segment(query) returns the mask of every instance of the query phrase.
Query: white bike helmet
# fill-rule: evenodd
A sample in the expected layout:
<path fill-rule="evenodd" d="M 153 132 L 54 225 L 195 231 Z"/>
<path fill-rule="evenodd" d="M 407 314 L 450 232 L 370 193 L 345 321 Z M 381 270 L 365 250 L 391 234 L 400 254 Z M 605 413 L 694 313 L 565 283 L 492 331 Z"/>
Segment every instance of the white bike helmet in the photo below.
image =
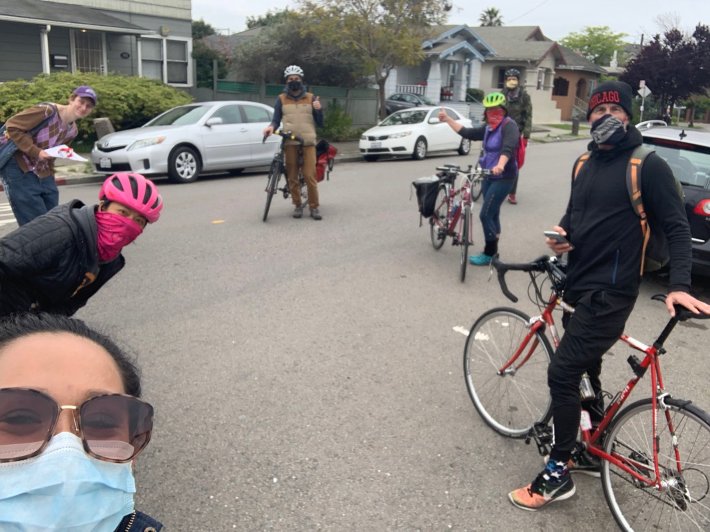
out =
<path fill-rule="evenodd" d="M 293 75 L 297 75 L 301 77 L 302 79 L 304 76 L 304 72 L 302 68 L 296 65 L 291 65 L 287 67 L 286 68 L 284 72 L 284 78 L 288 78 L 288 76 Z"/>

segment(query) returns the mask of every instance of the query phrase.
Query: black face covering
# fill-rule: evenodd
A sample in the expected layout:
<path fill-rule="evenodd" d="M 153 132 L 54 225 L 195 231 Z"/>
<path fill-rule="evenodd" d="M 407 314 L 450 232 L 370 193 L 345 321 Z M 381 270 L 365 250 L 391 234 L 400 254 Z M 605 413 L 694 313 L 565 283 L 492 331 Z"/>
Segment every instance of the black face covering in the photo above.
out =
<path fill-rule="evenodd" d="M 303 86 L 302 81 L 293 80 L 288 82 L 287 86 L 290 91 L 295 92 L 302 90 Z"/>
<path fill-rule="evenodd" d="M 620 143 L 623 139 L 626 133 L 626 129 L 624 125 L 621 121 L 610 114 L 606 114 L 592 123 L 591 130 L 591 135 L 594 141 L 598 145 L 615 145 Z"/>

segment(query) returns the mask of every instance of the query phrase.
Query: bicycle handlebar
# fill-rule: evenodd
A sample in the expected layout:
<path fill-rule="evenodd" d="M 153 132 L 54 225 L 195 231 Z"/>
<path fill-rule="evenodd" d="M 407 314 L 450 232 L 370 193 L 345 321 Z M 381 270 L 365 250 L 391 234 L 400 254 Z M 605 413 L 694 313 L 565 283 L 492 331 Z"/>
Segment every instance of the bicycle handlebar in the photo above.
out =
<path fill-rule="evenodd" d="M 513 294 L 508 288 L 505 278 L 505 274 L 510 270 L 516 271 L 533 272 L 543 272 L 548 271 L 550 261 L 550 257 L 545 255 L 541 256 L 533 261 L 528 263 L 505 263 L 501 262 L 498 255 L 494 255 L 490 265 L 497 270 L 497 279 L 504 295 L 514 303 L 518 302 L 518 297 Z"/>
<path fill-rule="evenodd" d="M 290 131 L 284 131 L 279 129 L 274 131 L 273 134 L 281 136 L 283 140 L 291 140 L 298 141 L 302 145 L 304 144 L 304 140 L 301 136 L 294 133 Z M 269 135 L 264 135 L 262 139 L 262 143 L 266 143 L 265 142 Z"/>

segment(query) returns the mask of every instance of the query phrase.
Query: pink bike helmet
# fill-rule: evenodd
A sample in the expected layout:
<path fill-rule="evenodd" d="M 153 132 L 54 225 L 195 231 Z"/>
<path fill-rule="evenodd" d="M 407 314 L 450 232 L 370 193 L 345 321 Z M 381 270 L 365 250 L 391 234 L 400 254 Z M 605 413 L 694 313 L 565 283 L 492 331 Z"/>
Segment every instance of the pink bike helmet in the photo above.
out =
<path fill-rule="evenodd" d="M 117 202 L 134 210 L 146 218 L 149 223 L 157 221 L 163 206 L 163 202 L 156 186 L 141 174 L 122 172 L 111 175 L 104 181 L 99 193 L 99 199 Z"/>

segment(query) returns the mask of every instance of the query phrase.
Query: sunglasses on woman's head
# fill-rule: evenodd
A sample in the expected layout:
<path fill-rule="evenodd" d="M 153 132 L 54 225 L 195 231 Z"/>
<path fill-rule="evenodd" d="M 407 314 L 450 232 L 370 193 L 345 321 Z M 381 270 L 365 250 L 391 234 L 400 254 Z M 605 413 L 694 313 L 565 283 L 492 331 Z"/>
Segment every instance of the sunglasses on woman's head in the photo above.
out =
<path fill-rule="evenodd" d="M 131 461 L 149 442 L 153 424 L 153 406 L 129 395 L 109 394 L 95 396 L 78 405 L 60 405 L 53 399 L 41 391 L 25 388 L 0 388 L 0 463 L 27 459 L 40 454 L 51 439 L 62 410 L 72 410 L 75 433 L 80 434 L 85 452 L 98 460 L 121 463 Z"/>

